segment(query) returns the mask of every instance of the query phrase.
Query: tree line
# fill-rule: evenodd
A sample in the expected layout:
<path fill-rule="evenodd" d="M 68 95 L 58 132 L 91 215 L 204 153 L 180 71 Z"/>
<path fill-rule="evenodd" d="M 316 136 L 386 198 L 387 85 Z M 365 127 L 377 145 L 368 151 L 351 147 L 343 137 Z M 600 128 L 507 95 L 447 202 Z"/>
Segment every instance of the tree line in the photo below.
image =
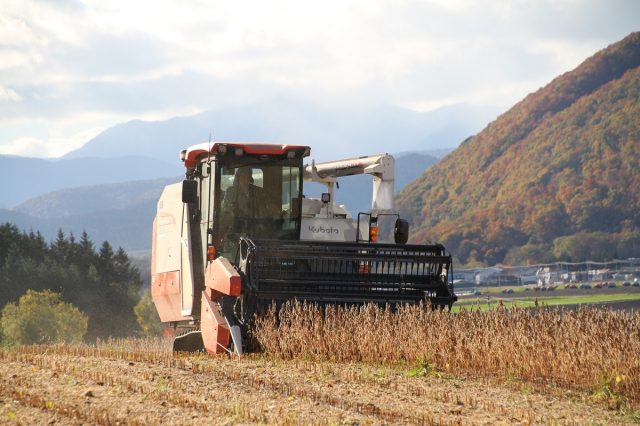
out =
<path fill-rule="evenodd" d="M 18 312 L 17 308 L 24 300 L 25 306 L 37 306 L 39 299 L 44 306 L 60 303 L 69 318 L 78 318 L 70 313 L 68 304 L 77 308 L 82 314 L 82 320 L 86 321 L 86 340 L 93 340 L 97 338 L 122 337 L 142 332 L 134 310 L 141 300 L 140 293 L 143 282 L 138 271 L 122 248 L 115 249 L 106 240 L 97 249 L 85 231 L 78 240 L 73 234 L 65 235 L 60 229 L 56 239 L 48 244 L 39 232 L 22 232 L 14 225 L 7 223 L 0 225 L 0 308 L 15 316 Z M 146 311 L 140 307 L 136 311 L 148 313 L 149 298 L 145 297 Z M 45 317 L 37 321 L 46 321 Z"/>

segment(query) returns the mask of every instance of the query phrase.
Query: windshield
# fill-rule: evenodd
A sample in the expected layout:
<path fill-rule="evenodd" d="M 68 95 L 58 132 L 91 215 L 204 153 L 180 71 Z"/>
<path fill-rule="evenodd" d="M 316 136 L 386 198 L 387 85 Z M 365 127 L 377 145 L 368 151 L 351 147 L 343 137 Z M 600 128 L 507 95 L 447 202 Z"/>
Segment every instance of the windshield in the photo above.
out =
<path fill-rule="evenodd" d="M 259 239 L 297 239 L 299 231 L 301 182 L 299 166 L 254 164 L 238 166 L 222 165 L 220 169 L 219 190 L 222 201 L 220 205 L 219 234 L 223 243 L 227 241 L 236 242 L 241 235 Z"/>

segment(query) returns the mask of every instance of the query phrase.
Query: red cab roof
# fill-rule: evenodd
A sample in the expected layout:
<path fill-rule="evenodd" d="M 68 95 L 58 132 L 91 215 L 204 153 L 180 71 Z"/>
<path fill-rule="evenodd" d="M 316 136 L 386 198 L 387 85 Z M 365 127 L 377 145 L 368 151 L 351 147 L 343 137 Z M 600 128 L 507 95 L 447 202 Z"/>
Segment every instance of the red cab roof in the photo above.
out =
<path fill-rule="evenodd" d="M 216 142 L 212 143 L 202 143 L 189 147 L 184 154 L 183 159 L 186 167 L 194 167 L 197 163 L 199 158 L 204 155 L 216 155 L 219 151 L 220 146 L 224 146 L 228 149 L 242 148 L 244 153 L 256 155 L 283 155 L 292 150 L 304 150 L 307 157 L 310 147 L 301 145 L 272 144 L 256 142 Z"/>

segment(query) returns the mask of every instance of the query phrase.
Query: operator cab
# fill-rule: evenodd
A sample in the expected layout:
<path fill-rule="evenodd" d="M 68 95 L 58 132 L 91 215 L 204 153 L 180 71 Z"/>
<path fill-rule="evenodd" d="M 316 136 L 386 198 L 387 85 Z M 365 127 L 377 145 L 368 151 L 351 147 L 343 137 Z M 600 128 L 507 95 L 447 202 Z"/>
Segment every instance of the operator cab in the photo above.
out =
<path fill-rule="evenodd" d="M 299 238 L 301 213 L 300 202 L 302 180 L 301 175 L 301 159 L 297 161 L 285 160 L 275 161 L 270 158 L 263 162 L 252 162 L 248 164 L 234 162 L 229 164 L 221 163 L 219 168 L 218 191 L 220 200 L 217 233 L 221 242 L 220 253 L 230 259 L 234 259 L 238 241 L 241 236 L 258 239 L 296 240 Z"/>
<path fill-rule="evenodd" d="M 297 240 L 300 234 L 301 208 L 303 173 L 303 159 L 311 152 L 307 146 L 231 142 L 227 143 L 200 144 L 183 151 L 182 158 L 187 169 L 187 179 L 183 185 L 183 191 L 193 182 L 192 204 L 197 205 L 203 234 L 208 237 L 202 242 L 207 261 L 221 255 L 237 265 L 238 257 L 238 242 L 241 236 L 256 239 Z"/>

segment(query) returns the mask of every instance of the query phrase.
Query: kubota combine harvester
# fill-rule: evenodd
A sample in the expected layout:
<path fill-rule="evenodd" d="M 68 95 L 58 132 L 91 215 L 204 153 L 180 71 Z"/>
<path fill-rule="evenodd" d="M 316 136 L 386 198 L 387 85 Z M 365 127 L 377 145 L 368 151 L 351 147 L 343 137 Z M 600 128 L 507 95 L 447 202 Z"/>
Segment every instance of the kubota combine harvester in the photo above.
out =
<path fill-rule="evenodd" d="M 367 303 L 392 304 L 423 302 L 442 307 L 450 307 L 457 299 L 453 291 L 451 258 L 442 245 L 407 245 L 409 227 L 394 208 L 394 158 L 389 155 L 378 155 L 324 163 L 303 165 L 303 159 L 311 154 L 308 146 L 216 142 L 197 145 L 181 152 L 186 171 L 186 180 L 165 188 L 159 201 L 153 227 L 152 264 L 152 296 L 161 320 L 172 325 L 177 332 L 174 350 L 205 350 L 212 353 L 231 352 L 242 353 L 244 339 L 256 311 L 273 304 L 277 307 L 290 300 L 346 305 Z M 369 173 L 373 178 L 372 209 L 353 218 L 345 206 L 333 202 L 334 185 L 339 177 Z M 303 181 L 325 184 L 327 190 L 318 198 L 304 197 Z"/>

